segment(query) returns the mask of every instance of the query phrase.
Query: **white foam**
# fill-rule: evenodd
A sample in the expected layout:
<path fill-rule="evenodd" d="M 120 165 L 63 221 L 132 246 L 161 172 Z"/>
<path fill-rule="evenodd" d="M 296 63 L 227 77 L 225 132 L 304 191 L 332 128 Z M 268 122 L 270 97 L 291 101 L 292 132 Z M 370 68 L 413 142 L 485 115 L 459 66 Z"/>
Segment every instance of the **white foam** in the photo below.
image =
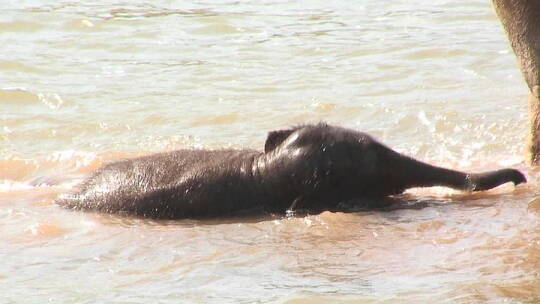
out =
<path fill-rule="evenodd" d="M 0 180 L 0 192 L 5 192 L 19 190 L 26 190 L 34 188 L 34 186 L 24 182 L 19 182 L 11 180 L 3 179 L 5 180 Z"/>
<path fill-rule="evenodd" d="M 55 151 L 50 155 L 48 156 L 46 160 L 52 162 L 56 162 L 75 161 L 75 167 L 81 167 L 89 165 L 92 161 L 96 159 L 96 154 L 94 153 L 80 151 L 72 150 L 65 150 L 61 151 Z"/>

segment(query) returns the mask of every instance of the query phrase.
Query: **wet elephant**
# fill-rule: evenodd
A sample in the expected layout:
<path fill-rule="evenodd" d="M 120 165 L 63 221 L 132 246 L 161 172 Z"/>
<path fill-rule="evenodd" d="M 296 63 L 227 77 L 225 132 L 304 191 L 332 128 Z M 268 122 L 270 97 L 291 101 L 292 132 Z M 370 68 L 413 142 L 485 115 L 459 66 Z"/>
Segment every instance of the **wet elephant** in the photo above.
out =
<path fill-rule="evenodd" d="M 530 109 L 529 113 L 530 129 L 528 142 L 527 146 L 529 162 L 535 165 L 540 164 L 540 54 L 540 1 L 536 0 L 492 0 L 495 9 L 500 20 L 504 27 L 512 47 L 517 57 L 520 68 L 530 90 L 529 95 L 529 103 Z"/>
<path fill-rule="evenodd" d="M 518 170 L 506 169 L 474 174 L 436 167 L 413 159 L 391 149 L 364 133 L 322 123 L 269 132 L 263 151 L 249 150 L 181 150 L 157 154 L 116 162 L 102 167 L 81 184 L 79 191 L 59 199 L 58 203 L 68 208 L 160 218 L 190 218 L 223 216 L 243 210 L 258 208 L 270 213 L 284 213 L 288 210 L 335 210 L 340 203 L 363 198 L 381 198 L 389 195 L 398 194 L 411 187 L 445 186 L 466 191 L 486 190 L 508 182 L 519 184 L 527 180 Z"/>

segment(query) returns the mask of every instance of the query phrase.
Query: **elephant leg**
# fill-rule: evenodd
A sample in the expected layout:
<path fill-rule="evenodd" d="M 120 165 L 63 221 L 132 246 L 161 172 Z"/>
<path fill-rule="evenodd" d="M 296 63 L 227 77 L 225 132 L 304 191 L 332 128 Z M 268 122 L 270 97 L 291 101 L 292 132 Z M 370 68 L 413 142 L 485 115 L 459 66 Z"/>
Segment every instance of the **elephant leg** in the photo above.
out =
<path fill-rule="evenodd" d="M 534 165 L 540 165 L 540 98 L 536 95 L 530 92 L 529 97 L 529 118 L 530 130 L 528 135 L 527 144 L 527 157 L 530 163 Z"/>
<path fill-rule="evenodd" d="M 530 127 L 529 138 L 527 143 L 528 157 L 529 162 L 534 165 L 540 164 L 540 1 L 534 0 L 492 0 L 496 12 L 505 30 L 511 45 L 517 57 L 520 68 L 530 90 L 529 95 L 530 113 L 529 117 Z"/>

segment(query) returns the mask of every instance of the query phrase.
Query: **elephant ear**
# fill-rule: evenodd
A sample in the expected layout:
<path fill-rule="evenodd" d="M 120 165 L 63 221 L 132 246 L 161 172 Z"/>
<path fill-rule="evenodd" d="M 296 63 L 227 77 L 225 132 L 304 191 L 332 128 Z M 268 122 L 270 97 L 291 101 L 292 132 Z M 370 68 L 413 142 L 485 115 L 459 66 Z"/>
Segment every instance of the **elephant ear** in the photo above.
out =
<path fill-rule="evenodd" d="M 264 152 L 267 153 L 273 150 L 285 140 L 289 135 L 295 131 L 296 131 L 296 127 L 295 129 L 273 131 L 269 132 L 265 143 Z"/>

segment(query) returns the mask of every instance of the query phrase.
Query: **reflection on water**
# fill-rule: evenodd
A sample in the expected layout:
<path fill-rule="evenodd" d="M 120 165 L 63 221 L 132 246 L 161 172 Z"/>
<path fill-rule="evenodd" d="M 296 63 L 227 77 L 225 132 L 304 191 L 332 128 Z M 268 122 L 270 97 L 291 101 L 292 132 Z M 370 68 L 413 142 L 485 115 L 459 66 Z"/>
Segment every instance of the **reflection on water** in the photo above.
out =
<path fill-rule="evenodd" d="M 522 150 L 526 131 L 526 88 L 489 1 L 366 1 L 358 3 L 344 1 L 299 3 L 289 1 L 243 2 L 218 1 L 208 2 L 158 1 L 81 3 L 36 1 L 5 3 L 0 21 L 0 260 L 0 293 L 7 303 L 65 303 L 94 302 L 121 303 L 176 302 L 203 303 L 463 303 L 540 302 L 539 173 L 523 164 Z M 267 215 L 208 220 L 159 221 L 67 211 L 53 204 L 55 197 L 72 189 L 83 177 L 109 161 L 177 148 L 249 147 L 261 150 L 268 131 L 291 125 L 322 120 L 369 132 L 398 150 L 439 165 L 477 172 L 509 165 L 526 172 L 530 183 L 516 188 L 508 184 L 485 193 L 462 193 L 442 188 L 414 189 L 395 199 L 393 204 L 378 210 L 361 209 L 286 217 Z"/>

